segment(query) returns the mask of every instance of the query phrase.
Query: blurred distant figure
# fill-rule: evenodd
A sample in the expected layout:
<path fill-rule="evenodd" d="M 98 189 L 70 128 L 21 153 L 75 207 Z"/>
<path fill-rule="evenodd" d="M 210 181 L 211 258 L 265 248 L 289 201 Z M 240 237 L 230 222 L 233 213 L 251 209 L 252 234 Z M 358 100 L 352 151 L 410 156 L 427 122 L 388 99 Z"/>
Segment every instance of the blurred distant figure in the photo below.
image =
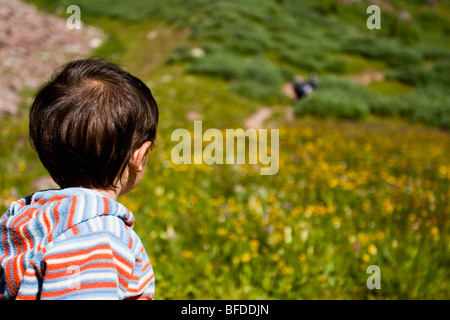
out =
<path fill-rule="evenodd" d="M 296 95 L 296 99 L 299 100 L 307 96 L 313 92 L 318 86 L 318 81 L 317 74 L 315 73 L 311 73 L 310 77 L 306 81 L 300 76 L 298 76 L 294 77 L 292 84 Z"/>

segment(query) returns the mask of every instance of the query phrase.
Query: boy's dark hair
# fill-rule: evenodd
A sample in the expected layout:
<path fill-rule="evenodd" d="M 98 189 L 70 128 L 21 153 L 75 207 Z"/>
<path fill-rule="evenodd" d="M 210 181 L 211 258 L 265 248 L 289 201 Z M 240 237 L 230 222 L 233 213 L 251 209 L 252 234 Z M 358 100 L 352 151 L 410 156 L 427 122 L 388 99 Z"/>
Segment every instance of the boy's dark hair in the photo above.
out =
<path fill-rule="evenodd" d="M 147 141 L 151 141 L 153 147 L 156 136 L 159 115 L 157 105 L 149 88 L 141 81 L 111 62 L 95 59 L 84 59 L 70 62 L 64 65 L 57 70 L 50 81 L 41 88 L 35 97 L 30 112 L 29 131 L 33 146 L 37 152 L 41 161 L 56 183 L 62 188 L 79 187 L 104 189 L 115 187 L 114 180 L 122 175 L 133 152 Z"/>

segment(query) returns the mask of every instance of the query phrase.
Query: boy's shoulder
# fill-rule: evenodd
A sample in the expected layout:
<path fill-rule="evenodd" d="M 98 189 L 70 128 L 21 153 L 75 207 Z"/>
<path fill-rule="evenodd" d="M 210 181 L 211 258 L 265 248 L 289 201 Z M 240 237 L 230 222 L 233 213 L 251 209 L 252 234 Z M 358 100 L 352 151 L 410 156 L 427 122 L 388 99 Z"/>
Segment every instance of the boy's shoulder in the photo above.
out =
<path fill-rule="evenodd" d="M 108 198 L 99 192 L 90 189 L 74 188 L 71 190 L 65 190 L 64 193 L 67 197 L 67 202 L 61 205 L 61 209 L 66 218 L 63 222 L 65 229 L 52 241 L 56 243 L 63 241 L 67 243 L 72 241 L 75 244 L 85 239 L 94 242 L 96 238 L 102 238 L 125 247 L 131 249 L 140 243 L 140 239 L 133 230 L 134 222 L 134 214 L 123 205 L 115 200 Z"/>
<path fill-rule="evenodd" d="M 124 224 L 123 220 L 114 215 L 101 215 L 81 222 L 68 229 L 52 241 L 48 248 L 61 247 L 65 249 L 79 250 L 86 249 L 91 247 L 104 246 L 114 249 L 113 251 L 119 251 L 125 254 L 129 253 L 136 257 L 140 254 L 141 249 L 143 246 L 139 237 L 132 228 Z"/>
<path fill-rule="evenodd" d="M 43 190 L 12 203 L 7 212 L 2 218 L 2 224 L 10 225 L 9 232 L 13 238 L 15 234 L 21 234 L 24 227 L 30 236 L 27 240 L 29 243 L 28 247 L 34 247 L 34 250 L 41 248 L 49 248 L 57 243 L 70 238 L 79 240 L 83 237 L 99 236 L 105 234 L 115 241 L 131 248 L 130 244 L 139 243 L 137 235 L 133 232 L 134 217 L 131 211 L 117 201 L 113 200 L 94 190 L 79 188 L 70 188 L 55 190 Z"/>

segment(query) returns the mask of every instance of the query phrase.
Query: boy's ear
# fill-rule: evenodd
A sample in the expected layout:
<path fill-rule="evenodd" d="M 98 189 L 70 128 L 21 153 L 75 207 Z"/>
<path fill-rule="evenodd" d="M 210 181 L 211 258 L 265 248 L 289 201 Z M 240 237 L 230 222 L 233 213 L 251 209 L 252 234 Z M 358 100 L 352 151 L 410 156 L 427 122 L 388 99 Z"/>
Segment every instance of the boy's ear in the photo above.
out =
<path fill-rule="evenodd" d="M 142 146 L 137 149 L 136 149 L 131 158 L 129 163 L 132 167 L 132 168 L 138 172 L 142 172 L 145 168 L 145 164 L 147 152 L 151 145 L 151 141 L 146 141 Z"/>

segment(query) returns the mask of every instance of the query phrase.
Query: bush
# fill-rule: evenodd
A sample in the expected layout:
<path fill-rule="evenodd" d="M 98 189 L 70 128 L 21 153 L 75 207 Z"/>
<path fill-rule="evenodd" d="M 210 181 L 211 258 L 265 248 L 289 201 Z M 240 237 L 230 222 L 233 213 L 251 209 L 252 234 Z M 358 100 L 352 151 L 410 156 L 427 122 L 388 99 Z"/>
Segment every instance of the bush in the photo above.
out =
<path fill-rule="evenodd" d="M 418 65 L 400 67 L 388 72 L 386 77 L 393 79 L 412 85 L 420 87 L 439 87 L 445 90 L 450 84 L 450 79 L 448 76 L 450 73 L 450 59 L 441 59 L 434 63 L 432 67 L 428 69 Z"/>
<path fill-rule="evenodd" d="M 310 114 L 325 117 L 329 117 L 353 119 L 361 119 L 365 117 L 369 114 L 372 105 L 378 102 L 376 93 L 371 91 L 363 86 L 352 82 L 335 77 L 328 76 L 322 79 L 319 87 L 307 100 L 302 100 L 296 104 L 295 109 L 297 115 Z"/>
<path fill-rule="evenodd" d="M 428 89 L 422 89 L 413 94 L 407 95 L 401 95 L 394 97 L 391 101 L 392 107 L 396 109 L 399 114 L 414 121 L 424 123 L 430 125 L 435 125 L 444 128 L 450 128 L 450 96 L 447 94 L 430 88 Z"/>
<path fill-rule="evenodd" d="M 229 52 L 218 49 L 217 50 L 205 56 L 204 58 L 196 59 L 188 69 L 188 72 L 207 75 L 221 78 L 232 82 L 231 87 L 233 91 L 250 98 L 266 101 L 275 97 L 279 98 L 281 96 L 279 88 L 283 80 L 283 75 L 281 70 L 268 60 L 262 57 L 258 57 L 252 58 L 239 56 Z"/>
<path fill-rule="evenodd" d="M 361 119 L 367 116 L 369 112 L 369 105 L 363 101 L 354 100 L 348 95 L 337 89 L 328 89 L 330 90 L 317 91 L 308 101 L 298 103 L 296 107 L 296 114 L 298 115 L 309 114 L 321 117 L 329 117 L 338 118 L 355 119 L 353 120 Z"/>
<path fill-rule="evenodd" d="M 431 79 L 432 73 L 428 70 L 426 70 L 422 67 L 418 65 L 412 66 L 406 66 L 395 69 L 386 73 L 386 77 L 389 79 L 393 79 L 401 82 L 415 86 L 422 86 L 430 82 L 430 77 Z"/>
<path fill-rule="evenodd" d="M 230 87 L 231 91 L 254 100 L 265 101 L 269 102 L 278 101 L 281 99 L 281 94 L 278 86 L 272 87 L 274 86 L 267 86 L 257 82 L 247 80 L 243 80 L 232 83 Z"/>
<path fill-rule="evenodd" d="M 406 46 L 396 41 L 388 39 L 371 37 L 353 37 L 348 39 L 344 45 L 344 50 L 350 53 L 361 55 L 368 58 L 380 60 L 386 62 L 389 66 L 394 67 L 409 65 L 420 63 L 423 57 L 421 50 Z"/>
<path fill-rule="evenodd" d="M 263 84 L 263 85 L 274 86 L 281 84 L 282 78 L 280 70 L 272 63 L 268 60 L 262 57 L 258 57 L 252 58 L 239 56 L 230 52 L 217 50 L 217 51 L 207 55 L 203 58 L 195 60 L 193 64 L 188 68 L 188 72 L 220 77 L 226 80 L 241 80 L 254 81 Z"/>

